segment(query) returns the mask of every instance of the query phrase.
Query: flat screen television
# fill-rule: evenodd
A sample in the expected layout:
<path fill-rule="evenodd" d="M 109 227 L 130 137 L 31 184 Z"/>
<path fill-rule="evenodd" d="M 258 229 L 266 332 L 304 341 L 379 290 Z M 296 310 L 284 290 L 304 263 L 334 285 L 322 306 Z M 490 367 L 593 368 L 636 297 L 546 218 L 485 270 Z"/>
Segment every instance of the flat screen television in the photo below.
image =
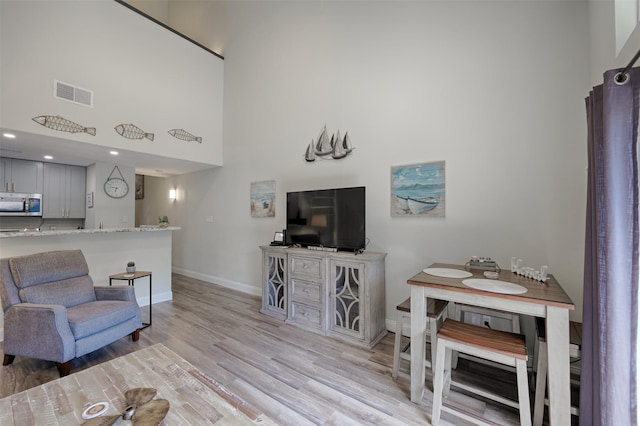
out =
<path fill-rule="evenodd" d="M 286 245 L 298 245 L 304 247 L 318 247 L 335 249 L 345 251 L 357 251 L 365 248 L 365 187 L 329 189 L 294 192 L 287 192 L 287 208 Z"/>

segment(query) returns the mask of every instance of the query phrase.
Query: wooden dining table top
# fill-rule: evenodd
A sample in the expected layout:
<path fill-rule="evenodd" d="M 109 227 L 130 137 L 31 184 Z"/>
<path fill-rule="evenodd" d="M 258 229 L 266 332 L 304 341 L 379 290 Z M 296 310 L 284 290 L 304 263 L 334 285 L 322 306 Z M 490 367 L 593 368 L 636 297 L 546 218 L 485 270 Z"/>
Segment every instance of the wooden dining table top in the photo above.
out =
<path fill-rule="evenodd" d="M 463 278 L 450 278 L 437 276 L 421 271 L 406 282 L 411 285 L 439 288 L 460 292 L 505 299 L 562 307 L 571 310 L 575 310 L 575 305 L 557 281 L 553 275 L 549 274 L 546 281 L 542 282 L 519 275 L 508 270 L 500 270 L 498 280 L 519 284 L 528 290 L 523 294 L 510 294 L 494 293 L 487 291 L 474 289 L 463 284 Z M 473 274 L 472 278 L 487 278 L 482 274 L 486 271 L 474 269 L 465 269 L 464 265 L 440 263 L 434 263 L 428 268 L 443 268 L 463 270 Z"/>

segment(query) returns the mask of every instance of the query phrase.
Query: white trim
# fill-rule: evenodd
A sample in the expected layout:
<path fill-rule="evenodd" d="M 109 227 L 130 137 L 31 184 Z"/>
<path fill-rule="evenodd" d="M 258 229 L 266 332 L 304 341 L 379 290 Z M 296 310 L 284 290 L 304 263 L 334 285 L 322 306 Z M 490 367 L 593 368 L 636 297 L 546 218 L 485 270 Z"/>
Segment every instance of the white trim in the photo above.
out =
<path fill-rule="evenodd" d="M 153 294 L 153 302 L 154 304 L 172 300 L 172 291 L 158 294 Z M 147 297 L 136 297 L 139 306 L 143 307 L 144 306 L 148 306 L 149 304 L 149 296 L 145 296 Z"/>
<path fill-rule="evenodd" d="M 252 295 L 257 296 L 262 296 L 262 290 L 260 286 L 256 287 L 251 285 L 237 282 L 218 277 L 213 276 L 180 268 L 176 266 L 172 267 L 172 272 L 211 283 Z"/>

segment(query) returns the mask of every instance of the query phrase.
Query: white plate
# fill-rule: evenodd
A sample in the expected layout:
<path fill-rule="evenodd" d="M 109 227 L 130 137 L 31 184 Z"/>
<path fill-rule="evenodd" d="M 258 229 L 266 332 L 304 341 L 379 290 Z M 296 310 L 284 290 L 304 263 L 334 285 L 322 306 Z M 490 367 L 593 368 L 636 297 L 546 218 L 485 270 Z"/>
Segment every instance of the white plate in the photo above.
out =
<path fill-rule="evenodd" d="M 109 408 L 109 402 L 99 402 L 94 404 L 93 404 L 88 407 L 83 411 L 82 416 L 85 420 L 91 419 L 99 416 L 106 412 Z"/>
<path fill-rule="evenodd" d="M 481 279 L 474 278 L 462 280 L 462 283 L 467 286 L 476 289 L 495 293 L 508 294 L 522 294 L 528 291 L 526 288 L 520 285 L 513 283 L 504 281 L 489 279 Z"/>
<path fill-rule="evenodd" d="M 473 274 L 467 271 L 457 269 L 445 268 L 427 268 L 422 271 L 428 274 L 440 277 L 451 278 L 467 278 L 473 276 Z"/>

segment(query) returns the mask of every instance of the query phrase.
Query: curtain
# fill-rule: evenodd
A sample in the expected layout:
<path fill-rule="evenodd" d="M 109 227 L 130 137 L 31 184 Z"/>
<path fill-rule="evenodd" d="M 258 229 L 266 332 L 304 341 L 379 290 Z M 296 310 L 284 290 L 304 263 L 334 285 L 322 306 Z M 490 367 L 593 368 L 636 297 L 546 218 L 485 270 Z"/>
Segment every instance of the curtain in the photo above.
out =
<path fill-rule="evenodd" d="M 640 80 L 640 67 L 630 70 L 625 84 L 617 84 L 614 79 L 619 70 L 606 71 L 602 85 L 595 87 L 586 100 L 588 129 L 588 178 L 585 247 L 583 307 L 583 330 L 580 405 L 580 425 L 637 425 L 637 366 L 639 229 L 638 198 L 638 161 L 637 150 Z"/>

